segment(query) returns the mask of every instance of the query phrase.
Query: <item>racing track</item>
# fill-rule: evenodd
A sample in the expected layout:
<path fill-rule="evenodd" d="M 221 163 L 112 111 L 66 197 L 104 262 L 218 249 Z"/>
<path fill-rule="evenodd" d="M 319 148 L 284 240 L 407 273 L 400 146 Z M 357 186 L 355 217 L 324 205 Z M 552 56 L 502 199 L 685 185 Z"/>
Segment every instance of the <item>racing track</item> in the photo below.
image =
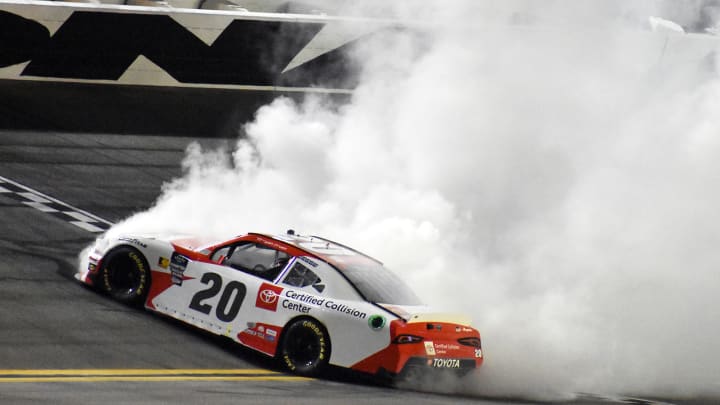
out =
<path fill-rule="evenodd" d="M 342 376 L 331 381 L 299 378 L 280 373 L 264 358 L 167 319 L 117 304 L 81 286 L 71 278 L 77 253 L 95 237 L 91 229 L 68 221 L 85 216 L 76 211 L 73 217 L 44 212 L 24 202 L 42 202 L 42 197 L 6 184 L 0 183 L 0 325 L 0 403 L 150 403 L 284 403 L 295 404 L 340 403 L 368 404 L 409 402 L 423 404 L 458 403 L 492 404 L 514 402 L 456 397 L 404 391 L 351 382 L 354 376 Z M 179 163 L 190 138 L 62 134 L 0 131 L 0 175 L 112 222 L 150 205 L 159 192 L 162 182 L 180 174 Z M 212 147 L 228 140 L 204 139 L 202 143 Z M 584 399 L 575 403 L 608 403 Z M 62 211 L 71 208 L 50 204 Z"/>

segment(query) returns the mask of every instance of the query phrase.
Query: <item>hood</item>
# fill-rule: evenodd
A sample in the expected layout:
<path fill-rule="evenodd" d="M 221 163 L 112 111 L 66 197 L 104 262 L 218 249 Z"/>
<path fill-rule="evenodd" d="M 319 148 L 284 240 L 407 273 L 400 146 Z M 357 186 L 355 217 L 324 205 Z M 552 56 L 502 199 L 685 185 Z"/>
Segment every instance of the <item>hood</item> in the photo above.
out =
<path fill-rule="evenodd" d="M 167 239 L 175 246 L 177 246 L 187 250 L 196 251 L 201 251 L 206 248 L 217 244 L 217 240 L 208 238 L 189 236 L 177 236 Z"/>

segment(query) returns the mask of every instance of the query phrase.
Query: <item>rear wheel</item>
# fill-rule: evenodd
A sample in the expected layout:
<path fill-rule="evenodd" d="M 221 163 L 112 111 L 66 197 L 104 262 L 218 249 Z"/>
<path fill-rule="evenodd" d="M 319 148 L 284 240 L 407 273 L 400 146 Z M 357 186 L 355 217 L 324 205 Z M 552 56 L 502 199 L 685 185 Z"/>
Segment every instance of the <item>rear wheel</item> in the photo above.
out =
<path fill-rule="evenodd" d="M 142 304 L 148 293 L 150 285 L 150 270 L 146 260 L 143 256 L 137 249 L 127 246 L 121 246 L 111 251 L 105 256 L 100 274 L 102 289 L 116 300 L 128 304 L 135 305 Z"/>
<path fill-rule="evenodd" d="M 287 369 L 297 374 L 305 376 L 315 376 L 322 372 L 326 367 L 328 363 L 330 354 L 330 340 L 326 330 L 319 322 L 311 318 L 300 318 L 289 323 L 283 332 L 283 336 L 278 354 L 283 363 Z"/>

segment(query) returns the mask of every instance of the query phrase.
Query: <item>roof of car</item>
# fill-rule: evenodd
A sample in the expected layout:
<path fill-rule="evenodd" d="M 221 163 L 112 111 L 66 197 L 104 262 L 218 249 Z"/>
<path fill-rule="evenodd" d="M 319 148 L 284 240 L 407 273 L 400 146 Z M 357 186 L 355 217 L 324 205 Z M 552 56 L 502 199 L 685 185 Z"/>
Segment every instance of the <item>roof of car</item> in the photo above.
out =
<path fill-rule="evenodd" d="M 349 259 L 369 260 L 382 265 L 381 262 L 365 254 L 347 246 L 322 237 L 314 236 L 292 234 L 274 235 L 255 233 L 250 233 L 270 238 L 292 245 L 297 248 L 328 261 L 341 265 Z"/>

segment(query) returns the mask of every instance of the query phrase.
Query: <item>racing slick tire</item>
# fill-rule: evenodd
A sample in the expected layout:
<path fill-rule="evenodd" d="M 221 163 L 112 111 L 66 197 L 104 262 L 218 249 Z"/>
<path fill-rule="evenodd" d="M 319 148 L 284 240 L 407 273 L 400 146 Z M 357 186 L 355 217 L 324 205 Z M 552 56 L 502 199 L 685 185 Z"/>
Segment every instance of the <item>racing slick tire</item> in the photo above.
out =
<path fill-rule="evenodd" d="M 143 303 L 149 291 L 151 279 L 150 272 L 150 268 L 147 261 L 137 249 L 127 246 L 120 246 L 108 253 L 103 260 L 102 267 L 100 271 L 100 283 L 102 290 L 118 301 L 130 305 L 139 305 Z"/>
<path fill-rule="evenodd" d="M 312 318 L 303 317 L 291 321 L 283 330 L 278 356 L 286 368 L 293 373 L 304 376 L 318 376 L 327 366 L 331 351 L 331 343 L 325 327 L 319 322 Z"/>

